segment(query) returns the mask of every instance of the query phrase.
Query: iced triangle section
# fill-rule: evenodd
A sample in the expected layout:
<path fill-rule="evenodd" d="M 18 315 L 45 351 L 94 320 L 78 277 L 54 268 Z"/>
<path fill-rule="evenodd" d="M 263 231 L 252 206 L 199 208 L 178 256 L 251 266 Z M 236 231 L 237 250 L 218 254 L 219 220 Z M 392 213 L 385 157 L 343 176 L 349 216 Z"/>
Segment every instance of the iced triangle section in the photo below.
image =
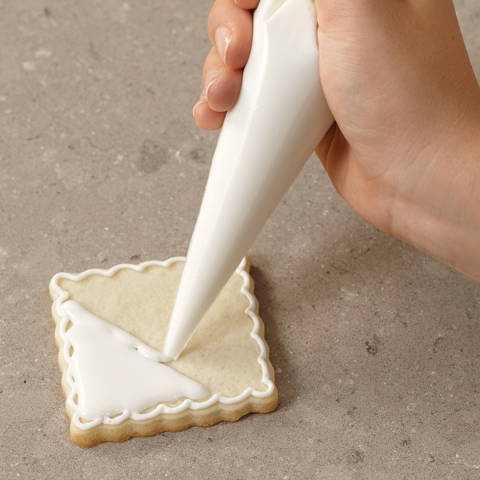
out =
<path fill-rule="evenodd" d="M 164 361 L 162 354 L 151 348 L 133 336 L 94 315 L 77 302 L 68 300 L 60 306 L 62 313 L 67 314 L 73 325 L 64 333 L 73 348 L 69 361 L 69 372 L 74 379 L 78 401 L 77 412 L 82 419 L 89 421 L 101 417 L 112 417 L 128 411 L 139 413 L 157 404 L 174 401 L 181 398 L 200 400 L 209 395 L 208 389 L 201 384 L 181 374 L 172 368 L 159 362 Z"/>

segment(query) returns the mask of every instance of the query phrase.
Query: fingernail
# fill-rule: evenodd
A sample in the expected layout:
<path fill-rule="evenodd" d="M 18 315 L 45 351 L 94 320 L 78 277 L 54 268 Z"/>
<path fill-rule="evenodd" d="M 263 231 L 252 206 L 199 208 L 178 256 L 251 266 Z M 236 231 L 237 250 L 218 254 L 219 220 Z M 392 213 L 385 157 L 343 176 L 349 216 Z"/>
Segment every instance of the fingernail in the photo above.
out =
<path fill-rule="evenodd" d="M 205 76 L 205 94 L 208 101 L 208 95 L 209 89 L 214 82 L 218 79 L 218 74 L 219 76 L 218 70 L 210 70 Z"/>
<path fill-rule="evenodd" d="M 195 109 L 200 105 L 204 103 L 207 103 L 207 99 L 205 95 L 203 94 L 202 94 L 199 100 L 195 105 L 193 109 L 193 115 L 195 118 Z"/>
<path fill-rule="evenodd" d="M 229 29 L 225 26 L 221 26 L 216 30 L 215 39 L 217 51 L 226 65 L 226 57 L 229 45 L 232 39 L 232 35 Z"/>

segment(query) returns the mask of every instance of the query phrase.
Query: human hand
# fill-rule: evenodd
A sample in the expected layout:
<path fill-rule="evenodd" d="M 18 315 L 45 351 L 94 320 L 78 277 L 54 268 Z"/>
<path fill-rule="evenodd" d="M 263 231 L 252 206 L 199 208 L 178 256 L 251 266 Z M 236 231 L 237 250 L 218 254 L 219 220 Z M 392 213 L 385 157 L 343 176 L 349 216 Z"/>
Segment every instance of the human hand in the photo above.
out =
<path fill-rule="evenodd" d="M 415 0 L 408 2 L 388 0 L 316 0 L 319 28 L 320 74 L 326 97 L 336 121 L 316 151 L 337 190 L 358 213 L 382 230 L 414 245 L 473 278 L 480 280 L 480 191 L 477 180 L 480 176 L 479 150 L 480 112 L 480 90 L 469 61 L 451 0 Z M 205 89 L 194 113 L 198 126 L 208 129 L 220 128 L 227 110 L 233 106 L 239 93 L 242 73 L 251 46 L 252 18 L 248 9 L 257 7 L 258 0 L 217 0 L 209 17 L 209 35 L 214 46 L 205 63 L 204 76 Z M 226 49 L 219 30 L 226 26 L 230 32 Z"/>

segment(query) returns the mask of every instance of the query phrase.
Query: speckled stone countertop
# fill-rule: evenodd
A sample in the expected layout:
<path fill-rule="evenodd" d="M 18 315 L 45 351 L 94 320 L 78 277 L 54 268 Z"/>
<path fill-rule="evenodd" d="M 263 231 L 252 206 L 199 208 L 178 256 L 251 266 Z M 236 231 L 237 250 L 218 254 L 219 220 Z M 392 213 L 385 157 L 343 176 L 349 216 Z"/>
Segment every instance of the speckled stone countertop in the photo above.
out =
<path fill-rule="evenodd" d="M 0 479 L 104 478 L 247 479 L 480 479 L 480 286 L 417 250 L 378 231 L 363 220 L 336 194 L 318 160 L 312 158 L 250 251 L 255 283 L 280 395 L 279 409 L 268 415 L 250 415 L 233 424 L 224 424 L 82 450 L 71 442 L 61 387 L 47 285 L 57 271 L 79 272 L 89 268 L 185 255 L 218 134 L 198 130 L 190 113 L 201 91 L 201 70 L 209 45 L 205 27 L 211 0 L 84 1 L 62 0 L 5 0 L 0 7 Z M 457 0 L 457 10 L 476 72 L 480 75 L 480 3 L 476 0 Z"/>

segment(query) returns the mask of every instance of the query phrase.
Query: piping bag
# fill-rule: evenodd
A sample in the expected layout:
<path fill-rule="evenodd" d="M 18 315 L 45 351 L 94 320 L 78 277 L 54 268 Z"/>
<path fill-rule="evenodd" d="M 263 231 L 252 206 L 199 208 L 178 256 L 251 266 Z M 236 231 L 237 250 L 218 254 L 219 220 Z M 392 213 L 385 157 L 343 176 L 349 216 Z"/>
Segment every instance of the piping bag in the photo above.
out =
<path fill-rule="evenodd" d="M 334 121 L 324 96 L 319 76 L 316 9 L 313 0 L 262 0 L 254 14 L 253 42 L 249 59 L 244 71 L 242 87 L 237 103 L 227 114 L 219 137 L 199 214 L 189 248 L 186 262 L 164 344 L 163 353 L 167 361 L 178 358 L 205 314 L 233 273 L 318 144 Z"/>

